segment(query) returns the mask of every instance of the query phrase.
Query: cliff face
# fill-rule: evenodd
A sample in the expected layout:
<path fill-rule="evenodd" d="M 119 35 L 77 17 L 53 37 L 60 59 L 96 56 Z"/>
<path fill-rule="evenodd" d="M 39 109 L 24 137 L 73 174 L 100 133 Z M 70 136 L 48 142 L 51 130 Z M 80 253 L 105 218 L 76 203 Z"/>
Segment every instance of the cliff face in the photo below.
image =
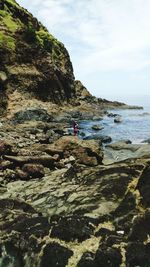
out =
<path fill-rule="evenodd" d="M 8 102 L 8 96 L 15 91 L 18 91 L 28 98 L 35 98 L 44 101 L 50 101 L 54 103 L 61 103 L 65 101 L 70 101 L 75 95 L 75 89 L 73 69 L 68 53 L 63 44 L 56 39 L 50 34 L 48 32 L 28 11 L 19 6 L 14 0 L 0 0 L 0 76 L 0 110 L 1 114 L 6 109 Z"/>
<path fill-rule="evenodd" d="M 112 102 L 106 101 L 99 101 L 89 93 L 80 81 L 75 81 L 72 64 L 68 53 L 64 45 L 51 35 L 43 25 L 26 10 L 18 5 L 15 0 L 0 0 L 0 116 L 7 114 L 7 118 L 20 110 L 30 108 L 43 108 L 50 112 L 58 113 L 58 109 L 60 112 L 60 107 L 64 106 L 63 110 L 69 108 L 76 108 L 79 110 L 93 113 L 94 110 L 100 109 L 94 107 L 98 105 L 101 109 L 110 105 L 112 106 Z"/>

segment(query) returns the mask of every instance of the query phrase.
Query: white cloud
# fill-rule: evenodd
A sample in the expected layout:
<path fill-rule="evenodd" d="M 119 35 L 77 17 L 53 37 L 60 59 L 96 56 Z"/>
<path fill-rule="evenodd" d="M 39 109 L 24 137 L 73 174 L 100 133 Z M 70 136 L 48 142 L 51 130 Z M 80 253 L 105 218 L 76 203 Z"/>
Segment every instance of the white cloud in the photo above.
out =
<path fill-rule="evenodd" d="M 150 46 L 150 36 L 149 32 L 150 18 L 149 14 L 150 10 L 150 0 L 98 0 L 78 0 L 74 1 L 70 0 L 32 0 L 32 2 L 28 0 L 18 0 L 18 2 L 32 11 L 37 7 L 36 12 L 38 17 L 48 28 L 51 31 L 58 36 L 64 34 L 67 43 L 71 47 L 77 39 L 81 46 L 90 48 L 90 53 L 84 57 L 78 59 L 81 65 L 87 65 L 88 62 L 95 62 L 95 68 L 107 70 L 114 69 L 122 67 L 131 69 L 138 65 L 139 68 L 143 68 L 143 66 L 148 64 L 148 60 L 141 56 L 141 53 L 144 53 L 144 49 Z M 69 37 L 72 42 L 69 43 Z"/>

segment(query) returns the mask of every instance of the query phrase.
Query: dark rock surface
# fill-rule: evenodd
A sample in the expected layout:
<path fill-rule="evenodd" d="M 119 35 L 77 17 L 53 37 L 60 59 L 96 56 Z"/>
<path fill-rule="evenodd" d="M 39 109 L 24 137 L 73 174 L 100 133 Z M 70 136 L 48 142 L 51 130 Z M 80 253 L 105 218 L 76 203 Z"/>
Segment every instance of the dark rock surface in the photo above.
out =
<path fill-rule="evenodd" d="M 23 124 L 18 124 L 16 128 L 4 121 L 1 127 L 1 148 L 0 171 L 0 227 L 1 251 L 0 264 L 13 267 L 32 266 L 40 267 L 51 266 L 76 266 L 80 267 L 85 266 L 95 267 L 104 266 L 134 266 L 134 264 L 149 264 L 149 228 L 150 218 L 148 209 L 149 205 L 149 158 L 132 159 L 124 162 L 120 162 L 105 166 L 103 162 L 103 152 L 98 140 L 81 140 L 75 136 L 60 136 L 65 131 L 60 131 L 58 137 L 56 132 L 67 124 L 53 122 L 49 124 L 32 120 Z M 42 143 L 36 138 L 37 134 L 51 135 L 52 130 L 52 143 Z M 135 255 L 129 251 L 135 250 L 131 247 L 137 246 Z M 125 141 L 122 145 L 130 146 L 129 142 Z M 20 147 L 17 143 L 25 145 Z"/>
<path fill-rule="evenodd" d="M 65 267 L 67 265 L 68 261 L 68 260 L 73 254 L 74 253 L 70 250 L 56 243 L 51 243 L 53 244 L 46 245 L 46 246 L 43 251 L 43 255 L 41 261 L 40 267 L 50 267 L 48 266 L 54 267 L 56 266 L 61 267 Z"/>
<path fill-rule="evenodd" d="M 87 140 L 98 140 L 102 143 L 110 143 L 112 141 L 111 137 L 103 135 L 94 134 L 94 135 L 87 136 L 82 139 Z"/>
<path fill-rule="evenodd" d="M 91 96 L 81 82 L 75 80 L 72 65 L 67 51 L 63 45 L 51 35 L 47 31 L 32 15 L 22 8 L 13 0 L 0 0 L 0 28 L 1 32 L 0 41 L 0 114 L 5 114 L 0 123 L 0 267 L 89 267 L 150 267 L 150 237 L 149 186 L 150 154 L 149 145 L 132 145 L 128 140 L 107 146 L 104 153 L 101 142 L 112 142 L 109 137 L 93 135 L 91 140 L 82 140 L 68 131 L 74 119 L 88 119 L 101 117 L 108 112 L 103 108 L 128 107 L 122 103 L 109 101 Z M 7 15 L 11 23 L 7 23 Z"/>
<path fill-rule="evenodd" d="M 116 116 L 114 120 L 115 123 L 121 123 L 122 121 L 122 117 L 120 116 Z"/>
<path fill-rule="evenodd" d="M 143 172 L 141 176 L 137 185 L 137 187 L 140 192 L 142 199 L 142 204 L 146 207 L 150 207 L 150 167 L 148 166 L 147 165 Z"/>
<path fill-rule="evenodd" d="M 53 223 L 54 225 L 52 228 L 52 230 L 50 236 L 52 237 L 56 237 L 63 240 L 68 241 L 66 242 L 78 240 L 80 242 L 81 242 L 89 238 L 93 234 L 94 230 L 94 225 L 92 225 L 92 220 L 89 218 L 77 216 L 74 216 L 70 217 L 65 217 L 59 218 L 58 222 L 56 219 Z"/>
<path fill-rule="evenodd" d="M 30 110 L 20 111 L 14 114 L 14 118 L 13 116 L 12 121 L 14 124 L 19 123 L 24 123 L 25 121 L 29 121 L 33 120 L 37 121 L 48 122 L 52 121 L 53 119 L 52 115 L 49 115 L 46 110 L 42 109 L 28 109 Z"/>
<path fill-rule="evenodd" d="M 94 125 L 93 124 L 92 129 L 96 131 L 100 131 L 100 130 L 104 129 L 104 127 L 100 125 L 96 125 L 98 124 Z"/>

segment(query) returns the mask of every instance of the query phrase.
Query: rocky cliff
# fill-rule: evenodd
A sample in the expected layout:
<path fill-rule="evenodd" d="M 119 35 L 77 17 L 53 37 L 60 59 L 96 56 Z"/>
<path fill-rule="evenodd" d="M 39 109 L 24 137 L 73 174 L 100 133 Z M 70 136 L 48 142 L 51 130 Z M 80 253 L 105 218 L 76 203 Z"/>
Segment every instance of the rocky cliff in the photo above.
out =
<path fill-rule="evenodd" d="M 64 45 L 52 36 L 41 23 L 40 23 L 26 10 L 21 7 L 13 0 L 0 0 L 0 80 L 0 92 L 1 96 L 0 99 L 1 113 L 6 109 L 12 96 L 16 97 L 16 103 L 19 98 L 28 100 L 32 98 L 59 104 L 65 102 L 72 102 L 72 98 L 76 99 L 75 82 L 72 64 L 70 60 L 69 55 Z"/>
<path fill-rule="evenodd" d="M 26 10 L 19 6 L 15 0 L 0 0 L 0 82 L 0 115 L 4 114 L 11 115 L 19 110 L 31 107 L 34 108 L 41 107 L 45 108 L 51 112 L 57 110 L 58 113 L 58 107 L 65 105 L 65 110 L 68 105 L 74 107 L 78 106 L 84 110 L 95 110 L 95 105 L 99 104 L 103 106 L 109 105 L 109 101 L 99 100 L 99 101 L 90 94 L 80 81 L 75 81 L 72 64 L 68 53 L 63 44 L 51 35 L 43 25 Z M 114 103 L 110 103 L 112 107 Z"/>

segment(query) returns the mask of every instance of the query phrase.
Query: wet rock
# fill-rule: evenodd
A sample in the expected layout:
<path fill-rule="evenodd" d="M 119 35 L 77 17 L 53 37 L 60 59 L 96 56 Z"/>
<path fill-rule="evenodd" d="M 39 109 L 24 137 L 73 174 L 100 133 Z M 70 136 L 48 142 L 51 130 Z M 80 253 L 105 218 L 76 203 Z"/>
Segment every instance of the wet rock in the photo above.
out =
<path fill-rule="evenodd" d="M 146 167 L 143 172 L 141 176 L 137 185 L 137 188 L 140 192 L 142 199 L 142 204 L 146 207 L 150 207 L 150 166 L 146 166 Z"/>
<path fill-rule="evenodd" d="M 24 258 L 23 260 L 23 255 L 22 251 L 13 244 L 13 242 L 6 242 L 1 245 L 1 251 L 0 260 L 1 266 L 9 266 L 16 267 L 16 266 L 20 267 L 20 266 L 24 267 L 25 265 Z"/>
<path fill-rule="evenodd" d="M 121 116 L 117 116 L 116 118 L 115 116 L 114 122 L 117 123 L 121 123 L 122 121 L 122 117 Z"/>
<path fill-rule="evenodd" d="M 101 139 L 100 139 L 102 143 L 110 143 L 112 140 L 113 139 L 109 136 L 101 136 Z"/>
<path fill-rule="evenodd" d="M 92 129 L 96 131 L 100 131 L 100 130 L 104 129 L 104 127 L 100 125 L 94 125 L 93 124 Z"/>
<path fill-rule="evenodd" d="M 140 146 L 135 144 L 132 145 L 130 140 L 121 140 L 116 142 L 115 142 L 107 145 L 106 147 L 116 150 L 126 149 L 127 150 L 132 150 L 130 151 L 134 152 L 139 149 Z"/>
<path fill-rule="evenodd" d="M 47 244 L 43 251 L 43 255 L 41 261 L 40 267 L 57 267 L 55 266 L 61 267 L 65 267 L 67 264 L 69 259 L 73 254 L 74 253 L 70 250 L 54 242 L 55 243 Z"/>
<path fill-rule="evenodd" d="M 77 267 L 96 267 L 100 266 L 94 261 L 94 256 L 95 256 L 94 254 L 90 252 L 85 252 L 87 253 L 84 253 L 77 265 Z"/>
<path fill-rule="evenodd" d="M 150 265 L 150 244 L 143 245 L 145 244 L 138 242 L 134 242 L 136 243 L 129 243 L 127 247 L 126 258 L 126 262 L 127 266 L 132 267 L 138 266 L 143 267 L 149 267 Z"/>
<path fill-rule="evenodd" d="M 112 140 L 113 139 L 109 136 L 94 134 L 96 135 L 92 135 L 84 137 L 83 140 L 98 140 L 102 143 L 110 143 Z"/>
<path fill-rule="evenodd" d="M 150 221 L 150 213 L 148 210 L 144 215 L 138 216 L 138 215 L 134 217 L 133 224 L 132 223 L 132 228 L 129 234 L 129 239 L 130 241 L 134 241 L 139 242 L 146 241 L 148 235 L 149 237 L 150 233 L 150 227 L 149 229 Z"/>
<path fill-rule="evenodd" d="M 76 240 L 76 239 L 80 242 L 81 242 L 87 239 L 92 235 L 94 230 L 94 226 L 93 226 L 88 218 L 84 217 L 76 216 L 72 216 L 74 217 L 62 217 L 56 222 L 55 220 L 55 223 L 53 227 L 52 228 L 50 236 L 53 237 L 61 239 L 67 241 L 67 242 Z"/>
<path fill-rule="evenodd" d="M 28 217 L 24 214 L 21 215 L 23 216 L 20 216 L 13 220 L 6 223 L 3 227 L 3 229 L 7 229 L 8 233 L 11 233 L 12 231 L 16 231 L 20 233 L 22 236 L 22 238 L 27 238 L 27 242 L 30 236 L 33 235 L 39 238 L 39 237 L 43 237 L 47 235 L 48 235 L 50 229 L 50 225 L 47 218 L 40 216 L 38 216 L 30 218 Z"/>
<path fill-rule="evenodd" d="M 119 249 L 115 248 L 108 247 L 102 246 L 104 247 L 100 247 L 96 253 L 95 258 L 95 260 L 99 267 L 119 267 L 122 261 L 122 257 Z"/>

